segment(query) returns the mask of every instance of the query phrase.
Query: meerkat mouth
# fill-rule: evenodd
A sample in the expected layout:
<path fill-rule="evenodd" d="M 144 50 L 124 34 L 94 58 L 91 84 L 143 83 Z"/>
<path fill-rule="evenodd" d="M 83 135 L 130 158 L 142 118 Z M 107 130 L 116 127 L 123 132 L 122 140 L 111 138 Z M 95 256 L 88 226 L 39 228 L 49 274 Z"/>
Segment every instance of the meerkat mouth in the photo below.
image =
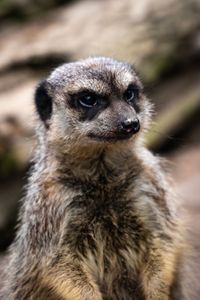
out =
<path fill-rule="evenodd" d="M 134 135 L 133 132 L 129 132 L 129 133 L 124 134 L 126 135 L 121 134 L 111 135 L 113 136 L 105 135 L 100 135 L 92 133 L 91 133 L 87 136 L 94 140 L 102 142 L 108 142 L 113 143 L 119 141 L 127 140 L 131 138 Z"/>

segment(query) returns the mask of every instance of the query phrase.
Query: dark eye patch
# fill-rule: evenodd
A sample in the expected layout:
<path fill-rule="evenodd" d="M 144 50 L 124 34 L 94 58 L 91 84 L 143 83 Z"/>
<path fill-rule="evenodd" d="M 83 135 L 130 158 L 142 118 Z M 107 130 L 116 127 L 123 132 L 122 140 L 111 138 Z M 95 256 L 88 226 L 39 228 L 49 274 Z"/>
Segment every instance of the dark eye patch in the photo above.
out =
<path fill-rule="evenodd" d="M 95 93 L 84 91 L 86 92 L 78 93 L 80 94 L 76 95 L 76 99 L 77 105 L 85 109 L 89 109 L 93 107 L 98 105 L 100 101 L 100 97 Z"/>
<path fill-rule="evenodd" d="M 100 112 L 109 105 L 108 101 L 108 97 L 105 95 L 98 94 L 93 91 L 88 90 L 84 90 L 77 93 L 72 94 L 68 94 L 70 95 L 70 103 L 72 107 L 79 111 L 81 115 L 80 120 L 82 121 L 87 120 L 91 120 Z"/>
<path fill-rule="evenodd" d="M 139 99 L 140 93 L 140 89 L 137 85 L 133 84 L 130 84 L 126 90 L 125 91 L 123 95 L 124 99 L 132 106 L 133 106 L 136 112 L 138 113 L 140 112 Z"/>

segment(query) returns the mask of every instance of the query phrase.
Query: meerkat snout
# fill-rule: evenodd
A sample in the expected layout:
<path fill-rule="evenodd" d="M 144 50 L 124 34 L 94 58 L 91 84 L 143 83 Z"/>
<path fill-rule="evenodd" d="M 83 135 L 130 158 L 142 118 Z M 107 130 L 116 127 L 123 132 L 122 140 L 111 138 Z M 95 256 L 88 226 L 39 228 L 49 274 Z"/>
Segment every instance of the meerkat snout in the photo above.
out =
<path fill-rule="evenodd" d="M 131 135 L 138 132 L 140 128 L 140 123 L 138 119 L 137 118 L 135 119 L 128 118 L 126 119 L 122 121 L 121 121 L 120 125 L 120 129 L 123 135 L 124 134 L 128 135 L 132 134 Z"/>

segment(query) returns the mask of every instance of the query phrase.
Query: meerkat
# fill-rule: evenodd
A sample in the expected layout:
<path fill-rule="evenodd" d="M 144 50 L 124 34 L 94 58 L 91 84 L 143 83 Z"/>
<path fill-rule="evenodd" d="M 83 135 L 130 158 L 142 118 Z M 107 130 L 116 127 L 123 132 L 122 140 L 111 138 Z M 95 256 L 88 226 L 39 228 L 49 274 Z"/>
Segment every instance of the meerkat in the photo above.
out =
<path fill-rule="evenodd" d="M 152 107 L 144 93 L 142 84 L 132 65 L 109 58 L 97 57 L 62 65 L 53 71 L 50 76 L 39 84 L 35 93 L 35 105 L 38 118 L 38 143 L 35 153 L 34 162 L 20 216 L 20 223 L 16 238 L 10 250 L 10 261 L 4 287 L 0 299 L 7 300 L 47 300 L 167 300 L 172 299 L 172 288 L 176 275 L 180 252 L 179 232 L 176 213 L 173 203 L 174 199 L 169 185 L 158 158 L 146 149 L 143 140 L 151 118 Z"/>

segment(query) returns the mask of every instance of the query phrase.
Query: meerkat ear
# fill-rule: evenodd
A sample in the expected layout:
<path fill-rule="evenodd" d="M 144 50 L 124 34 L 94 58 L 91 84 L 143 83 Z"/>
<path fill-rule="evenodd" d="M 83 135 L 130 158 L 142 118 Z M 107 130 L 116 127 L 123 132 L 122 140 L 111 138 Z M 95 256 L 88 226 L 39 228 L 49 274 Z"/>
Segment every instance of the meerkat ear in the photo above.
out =
<path fill-rule="evenodd" d="M 52 111 L 52 99 L 48 92 L 46 79 L 45 81 L 44 79 L 43 81 L 41 81 L 36 89 L 35 96 L 35 103 L 36 109 L 41 119 L 45 124 L 47 127 L 47 121 L 50 119 Z"/>

